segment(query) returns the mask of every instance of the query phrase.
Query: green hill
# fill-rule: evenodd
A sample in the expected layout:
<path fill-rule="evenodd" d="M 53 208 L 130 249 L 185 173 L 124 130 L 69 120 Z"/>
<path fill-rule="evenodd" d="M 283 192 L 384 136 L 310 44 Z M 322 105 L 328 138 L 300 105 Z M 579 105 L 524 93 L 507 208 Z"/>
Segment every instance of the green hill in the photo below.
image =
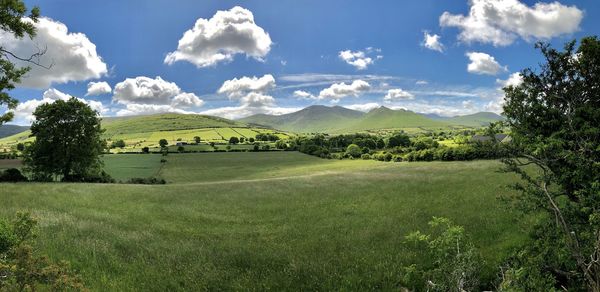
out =
<path fill-rule="evenodd" d="M 28 126 L 8 125 L 0 125 L 0 138 L 2 138 L 14 135 L 25 131 L 29 129 L 29 127 Z"/>
<path fill-rule="evenodd" d="M 505 119 L 505 118 L 497 114 L 490 112 L 480 112 L 474 114 L 461 116 L 457 116 L 450 118 L 446 119 L 445 122 L 456 125 L 459 125 L 471 127 L 478 127 L 487 126 L 491 123 L 500 121 Z"/>
<path fill-rule="evenodd" d="M 113 117 L 103 118 L 102 125 L 106 130 L 105 135 L 110 136 L 122 134 L 164 131 L 183 130 L 203 128 L 246 127 L 246 125 L 242 123 L 218 117 L 204 115 L 186 114 L 178 114 L 170 113 L 168 114 L 161 114 L 137 116 L 119 117 Z"/>
<path fill-rule="evenodd" d="M 248 117 L 238 120 L 248 124 L 262 125 L 281 130 L 301 133 L 324 132 L 333 132 L 343 127 L 348 124 L 353 123 L 358 119 L 365 115 L 363 112 L 352 110 L 338 106 L 330 107 L 319 105 L 313 105 L 296 112 L 277 116 L 261 114 Z"/>
<path fill-rule="evenodd" d="M 444 122 L 436 121 L 410 111 L 404 110 L 394 110 L 384 107 L 377 108 L 367 113 L 349 109 L 339 106 L 330 107 L 319 105 L 314 105 L 293 113 L 277 116 L 260 114 L 238 120 L 250 124 L 263 125 L 277 129 L 301 133 L 321 132 L 330 133 L 340 133 L 382 129 L 403 128 L 434 127 L 445 127 L 449 125 Z"/>
<path fill-rule="evenodd" d="M 351 124 L 338 130 L 340 132 L 347 132 L 371 130 L 401 128 L 415 128 L 424 127 L 428 128 L 439 127 L 445 127 L 449 125 L 441 121 L 437 121 L 433 120 L 411 111 L 401 109 L 397 110 L 393 110 L 383 106 L 372 110 Z"/>

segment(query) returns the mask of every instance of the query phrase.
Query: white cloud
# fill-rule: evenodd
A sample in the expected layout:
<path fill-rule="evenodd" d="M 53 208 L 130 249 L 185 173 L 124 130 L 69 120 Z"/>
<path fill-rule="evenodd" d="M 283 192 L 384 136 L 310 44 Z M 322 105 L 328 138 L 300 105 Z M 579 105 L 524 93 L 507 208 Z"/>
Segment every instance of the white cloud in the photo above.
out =
<path fill-rule="evenodd" d="M 117 116 L 144 115 L 156 114 L 163 113 L 176 113 L 187 114 L 191 114 L 194 112 L 191 112 L 176 108 L 169 105 L 147 104 L 133 104 L 129 103 L 131 104 L 126 104 L 124 109 L 119 109 L 116 113 Z"/>
<path fill-rule="evenodd" d="M 501 87 L 501 88 L 509 86 L 518 86 L 523 83 L 523 78 L 520 72 L 515 72 L 510 75 L 508 79 L 504 80 L 497 79 L 496 81 Z"/>
<path fill-rule="evenodd" d="M 199 98 L 199 97 L 192 93 L 185 93 L 185 92 L 177 95 L 173 98 L 171 102 L 171 106 L 175 108 L 201 107 L 204 103 L 204 101 Z"/>
<path fill-rule="evenodd" d="M 444 47 L 442 43 L 440 41 L 440 36 L 436 34 L 429 34 L 428 32 L 424 32 L 424 39 L 422 45 L 423 46 L 431 50 L 442 52 L 444 51 Z"/>
<path fill-rule="evenodd" d="M 377 103 L 367 103 L 363 104 L 359 104 L 345 105 L 343 107 L 354 110 L 356 110 L 364 112 L 368 112 L 372 110 L 380 107 L 381 105 Z"/>
<path fill-rule="evenodd" d="M 20 67 L 30 66 L 31 70 L 23 77 L 19 86 L 33 88 L 47 88 L 53 84 L 87 80 L 101 77 L 107 74 L 107 66 L 97 53 L 95 44 L 90 41 L 85 34 L 69 32 L 65 24 L 42 16 L 35 25 L 37 31 L 36 36 L 32 39 L 25 37 L 21 39 L 16 39 L 10 34 L 0 29 L 0 42 L 5 50 L 11 51 L 20 57 L 26 58 L 45 49 L 46 51 L 37 61 L 46 67 L 52 66 L 48 69 L 18 60 L 12 60 Z"/>
<path fill-rule="evenodd" d="M 89 82 L 87 86 L 87 92 L 84 96 L 94 96 L 106 94 L 111 94 L 112 90 L 110 86 L 107 82 Z"/>
<path fill-rule="evenodd" d="M 463 108 L 471 110 L 475 110 L 475 105 L 473 101 L 471 100 L 465 100 L 461 102 L 463 103 L 462 104 Z"/>
<path fill-rule="evenodd" d="M 243 105 L 240 106 L 228 107 L 223 107 L 207 110 L 200 113 L 202 114 L 209 115 L 218 116 L 230 119 L 236 119 L 260 113 L 264 114 L 275 115 L 280 115 L 298 111 L 303 108 L 294 107 L 286 108 L 288 107 L 266 106 L 254 107 Z"/>
<path fill-rule="evenodd" d="M 151 78 L 143 76 L 139 76 L 134 78 L 127 78 L 123 81 L 115 85 L 112 101 L 125 106 L 125 108 L 119 110 L 115 113 L 119 116 L 143 114 L 151 114 L 168 112 L 181 113 L 192 113 L 186 109 L 194 107 L 201 107 L 205 102 L 193 93 L 183 92 L 177 84 L 162 79 L 161 77 Z"/>
<path fill-rule="evenodd" d="M 466 55 L 471 61 L 468 65 L 467 70 L 468 72 L 481 75 L 483 74 L 490 75 L 497 75 L 499 72 L 507 70 L 506 67 L 502 67 L 495 59 L 494 57 L 489 55 L 485 53 L 477 52 L 467 52 Z"/>
<path fill-rule="evenodd" d="M 375 60 L 383 58 L 383 55 L 376 55 L 374 59 L 366 55 L 375 52 L 380 52 L 382 50 L 369 47 L 364 51 L 355 51 L 348 50 L 340 51 L 338 55 L 340 59 L 344 61 L 348 64 L 354 66 L 358 70 L 362 70 L 367 69 L 368 66 L 374 63 Z"/>
<path fill-rule="evenodd" d="M 388 90 L 386 96 L 385 94 L 384 99 L 387 103 L 388 102 L 396 100 L 407 100 L 414 99 L 414 95 L 410 93 L 399 88 L 396 89 L 392 89 Z"/>
<path fill-rule="evenodd" d="M 52 103 L 58 100 L 67 100 L 71 98 L 71 96 L 53 88 L 50 88 L 44 92 L 41 99 L 32 99 L 19 103 L 13 111 L 15 116 L 14 122 L 18 124 L 30 124 L 34 119 L 33 113 L 37 107 L 43 104 L 48 103 Z M 108 111 L 106 107 L 99 101 L 85 99 L 81 98 L 76 98 L 80 101 L 88 105 L 88 106 L 102 115 Z"/>
<path fill-rule="evenodd" d="M 193 28 L 185 32 L 183 36 L 179 41 L 177 50 L 168 54 L 163 62 L 170 64 L 179 61 L 187 61 L 195 65 L 200 68 L 204 67 L 213 66 L 220 62 L 227 62 L 233 60 L 235 54 L 241 54 L 261 60 L 269 53 L 272 42 L 270 37 L 261 26 L 256 25 L 252 11 L 236 6 L 229 10 L 225 11 L 218 11 L 212 18 L 208 19 L 199 18 L 196 22 Z"/>
<path fill-rule="evenodd" d="M 317 99 L 317 97 L 310 93 L 302 90 L 297 90 L 293 92 L 293 95 L 298 98 L 303 99 Z"/>
<path fill-rule="evenodd" d="M 274 77 L 270 74 L 267 74 L 259 78 L 255 76 L 251 77 L 234 78 L 234 79 L 225 81 L 222 85 L 218 90 L 217 93 L 226 95 L 231 98 L 238 98 L 246 95 L 251 92 L 259 92 L 263 93 L 268 91 L 272 89 L 276 86 Z"/>
<path fill-rule="evenodd" d="M 163 80 L 161 77 L 151 78 L 143 76 L 139 76 L 134 78 L 127 78 L 123 81 L 115 85 L 114 92 L 113 101 L 122 104 L 136 103 L 143 104 L 170 104 L 173 97 L 181 93 L 181 89 L 174 83 Z"/>
<path fill-rule="evenodd" d="M 319 99 L 323 99 L 328 98 L 334 100 L 338 100 L 347 96 L 357 96 L 370 90 L 372 88 L 368 82 L 361 80 L 354 80 L 351 84 L 347 84 L 343 82 L 333 84 L 329 87 L 322 90 L 319 94 Z"/>
<path fill-rule="evenodd" d="M 442 27 L 456 27 L 460 29 L 459 40 L 468 43 L 477 42 L 490 43 L 496 46 L 504 46 L 512 44 L 516 39 L 520 37 L 526 40 L 547 39 L 577 31 L 583 17 L 583 12 L 575 6 L 569 6 L 563 5 L 557 1 L 550 3 L 537 3 L 531 7 L 524 4 L 517 0 L 470 0 L 470 11 L 468 15 L 457 15 L 445 12 L 441 15 L 439 20 Z"/>
<path fill-rule="evenodd" d="M 424 80 L 419 80 L 414 84 L 419 85 L 425 85 L 429 84 L 429 82 Z"/>

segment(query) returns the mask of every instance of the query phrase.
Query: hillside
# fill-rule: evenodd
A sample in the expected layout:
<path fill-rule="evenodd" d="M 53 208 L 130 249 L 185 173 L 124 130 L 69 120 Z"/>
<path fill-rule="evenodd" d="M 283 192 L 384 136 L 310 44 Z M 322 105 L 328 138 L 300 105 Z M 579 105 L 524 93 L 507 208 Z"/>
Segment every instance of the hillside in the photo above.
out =
<path fill-rule="evenodd" d="M 445 121 L 451 124 L 471 127 L 475 127 L 488 126 L 490 123 L 499 121 L 504 120 L 504 117 L 494 113 L 490 112 L 481 112 L 473 114 L 461 116 L 457 116 L 450 118 L 446 119 Z"/>
<path fill-rule="evenodd" d="M 333 132 L 343 127 L 348 124 L 353 123 L 358 119 L 365 115 L 364 113 L 338 106 L 330 107 L 319 105 L 313 105 L 296 112 L 277 116 L 261 114 L 248 117 L 238 120 L 241 122 L 258 125 L 262 125 L 281 130 L 301 133 L 324 132 Z"/>
<path fill-rule="evenodd" d="M 25 131 L 29 129 L 29 127 L 28 126 L 8 125 L 0 125 L 0 138 L 2 138 L 14 135 Z"/>
<path fill-rule="evenodd" d="M 242 123 L 218 117 L 203 115 L 196 115 L 176 114 L 170 113 L 168 114 L 160 114 L 139 116 L 117 117 L 113 117 L 103 118 L 102 123 L 103 128 L 106 129 L 105 135 L 110 136 L 122 134 L 154 132 L 159 131 L 188 130 L 188 129 L 209 128 L 242 127 L 247 126 Z"/>
<path fill-rule="evenodd" d="M 437 121 L 433 120 L 411 111 L 401 109 L 397 110 L 393 110 L 383 106 L 372 110 L 347 127 L 342 128 L 337 131 L 346 132 L 383 129 L 398 128 L 436 127 L 445 127 L 448 125 L 441 121 Z"/>
<path fill-rule="evenodd" d="M 277 116 L 261 114 L 248 117 L 238 120 L 244 123 L 262 125 L 282 130 L 303 133 L 317 132 L 334 133 L 353 132 L 371 130 L 397 128 L 438 127 L 444 127 L 448 125 L 445 122 L 435 121 L 416 113 L 405 110 L 394 110 L 384 107 L 378 108 L 366 113 L 337 106 L 330 107 L 319 105 L 314 105 L 293 113 Z"/>

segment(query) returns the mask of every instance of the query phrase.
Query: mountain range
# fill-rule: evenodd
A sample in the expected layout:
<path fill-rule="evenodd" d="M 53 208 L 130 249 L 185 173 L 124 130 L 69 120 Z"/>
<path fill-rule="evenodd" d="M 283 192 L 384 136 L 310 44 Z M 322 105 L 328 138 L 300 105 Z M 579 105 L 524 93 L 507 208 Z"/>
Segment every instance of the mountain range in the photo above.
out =
<path fill-rule="evenodd" d="M 437 128 L 453 126 L 481 127 L 505 119 L 501 116 L 490 112 L 481 112 L 463 116 L 445 117 L 433 114 L 422 114 L 402 109 L 394 110 L 383 106 L 372 110 L 366 113 L 337 106 L 330 107 L 321 105 L 313 105 L 296 112 L 282 115 L 274 115 L 258 114 L 237 120 L 247 124 L 264 126 L 285 131 L 301 133 L 311 133 L 315 132 L 336 133 L 353 132 L 369 130 L 401 128 Z"/>

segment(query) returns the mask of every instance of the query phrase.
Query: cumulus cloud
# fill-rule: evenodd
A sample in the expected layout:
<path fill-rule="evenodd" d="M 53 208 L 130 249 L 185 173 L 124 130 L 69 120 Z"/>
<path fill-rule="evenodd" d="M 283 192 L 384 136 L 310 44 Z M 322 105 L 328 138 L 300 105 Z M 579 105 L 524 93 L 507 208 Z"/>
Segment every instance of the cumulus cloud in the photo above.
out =
<path fill-rule="evenodd" d="M 110 86 L 107 82 L 89 82 L 87 86 L 87 92 L 84 96 L 94 96 L 106 94 L 111 94 L 112 90 Z"/>
<path fill-rule="evenodd" d="M 32 99 L 19 103 L 13 111 L 15 116 L 14 122 L 20 124 L 30 124 L 34 119 L 33 113 L 38 106 L 48 103 L 52 103 L 58 100 L 67 100 L 71 98 L 71 96 L 60 91 L 54 88 L 50 88 L 43 93 L 41 99 Z M 103 116 L 108 110 L 100 101 L 98 101 L 80 98 L 76 98 L 80 101 L 86 104 Z"/>
<path fill-rule="evenodd" d="M 164 112 L 191 113 L 185 109 L 195 107 L 201 107 L 205 102 L 193 93 L 183 92 L 175 82 L 164 81 L 161 77 L 151 78 L 143 76 L 139 76 L 134 78 L 127 78 L 123 81 L 115 85 L 112 101 L 125 106 L 125 108 L 117 111 L 117 116 L 141 114 L 151 114 Z"/>
<path fill-rule="evenodd" d="M 422 43 L 422 46 L 431 50 L 442 52 L 444 51 L 444 47 L 442 43 L 440 41 L 440 36 L 436 34 L 429 34 L 428 32 L 424 32 L 424 39 Z"/>
<path fill-rule="evenodd" d="M 204 67 L 213 66 L 221 62 L 227 62 L 232 60 L 236 54 L 241 54 L 261 60 L 269 53 L 272 43 L 271 39 L 268 33 L 262 28 L 255 23 L 254 17 L 251 11 L 238 6 L 226 11 L 218 11 L 212 18 L 208 19 L 199 18 L 196 22 L 193 28 L 185 32 L 183 36 L 179 41 L 178 46 L 176 51 L 168 53 L 163 62 L 170 64 L 179 61 L 187 61 L 195 65 L 200 68 Z"/>
<path fill-rule="evenodd" d="M 471 0 L 469 15 L 458 15 L 445 12 L 440 16 L 439 22 L 442 27 L 457 27 L 460 31 L 458 37 L 460 41 L 468 43 L 477 42 L 490 43 L 496 46 L 506 46 L 511 44 L 519 37 L 526 40 L 547 39 L 565 34 L 569 34 L 578 30 L 584 13 L 575 6 L 567 6 L 556 1 L 551 3 L 537 3 L 531 7 L 516 0 Z"/>
<path fill-rule="evenodd" d="M 384 101 L 388 102 L 396 100 L 407 100 L 414 99 L 414 95 L 408 92 L 403 90 L 403 89 L 398 88 L 396 89 L 392 89 L 388 90 L 386 95 L 384 97 Z"/>
<path fill-rule="evenodd" d="M 483 74 L 488 75 L 497 75 L 499 72 L 508 70 L 505 67 L 501 66 L 495 59 L 494 57 L 489 55 L 485 53 L 477 52 L 467 52 L 466 55 L 470 60 L 467 69 L 468 72 L 481 75 Z"/>
<path fill-rule="evenodd" d="M 37 61 L 48 69 L 15 59 L 13 61 L 20 67 L 30 66 L 31 70 L 23 77 L 19 86 L 33 88 L 45 88 L 57 83 L 66 83 L 72 81 L 80 81 L 99 78 L 108 73 L 107 66 L 96 51 L 96 45 L 89 40 L 85 34 L 69 32 L 66 24 L 42 16 L 38 22 L 34 24 L 37 30 L 36 36 L 32 39 L 25 37 L 21 39 L 15 39 L 13 35 L 0 29 L 0 42 L 5 50 L 10 51 L 23 58 L 28 58 L 32 55 L 45 50 L 44 54 Z"/>
<path fill-rule="evenodd" d="M 295 91 L 294 91 L 293 95 L 298 98 L 303 99 L 317 99 L 317 97 L 310 93 L 302 90 L 297 90 Z"/>
<path fill-rule="evenodd" d="M 381 50 L 370 47 L 363 51 L 354 51 L 348 50 L 340 51 L 338 55 L 340 59 L 344 61 L 348 64 L 354 66 L 358 70 L 362 70 L 367 69 L 368 66 L 374 63 L 376 59 L 380 59 L 384 57 L 380 54 L 373 57 L 366 56 L 375 52 L 380 52 Z"/>
<path fill-rule="evenodd" d="M 355 80 L 349 84 L 343 83 L 335 83 L 331 85 L 331 86 L 320 91 L 318 98 L 321 99 L 326 99 L 339 100 L 345 97 L 350 96 L 357 96 L 370 90 L 372 88 L 368 82 L 361 80 Z"/>
<path fill-rule="evenodd" d="M 516 72 L 511 74 L 510 74 L 509 78 L 505 80 L 497 79 L 496 81 L 501 87 L 501 88 L 509 86 L 518 86 L 523 83 L 523 78 L 520 72 Z"/>
<path fill-rule="evenodd" d="M 230 100 L 234 100 L 238 102 L 238 106 L 221 107 L 207 110 L 202 112 L 203 114 L 214 115 L 232 119 L 239 118 L 259 113 L 272 114 L 281 114 L 299 110 L 296 108 L 285 108 L 277 106 L 273 97 L 268 93 L 277 86 L 274 78 L 271 74 L 267 74 L 259 78 L 255 76 L 251 77 L 245 77 L 231 79 L 224 82 L 217 92 L 219 94 L 226 95 Z"/>
<path fill-rule="evenodd" d="M 270 74 L 267 74 L 259 78 L 255 76 L 251 77 L 234 78 L 234 79 L 225 81 L 222 85 L 218 90 L 217 93 L 226 95 L 231 98 L 237 98 L 245 96 L 251 92 L 258 92 L 263 93 L 268 91 L 272 89 L 276 86 L 274 77 Z"/>
<path fill-rule="evenodd" d="M 372 110 L 380 107 L 380 104 L 376 103 L 363 103 L 365 104 L 360 104 L 344 105 L 343 107 L 354 110 L 356 110 L 364 112 L 368 112 Z"/>

